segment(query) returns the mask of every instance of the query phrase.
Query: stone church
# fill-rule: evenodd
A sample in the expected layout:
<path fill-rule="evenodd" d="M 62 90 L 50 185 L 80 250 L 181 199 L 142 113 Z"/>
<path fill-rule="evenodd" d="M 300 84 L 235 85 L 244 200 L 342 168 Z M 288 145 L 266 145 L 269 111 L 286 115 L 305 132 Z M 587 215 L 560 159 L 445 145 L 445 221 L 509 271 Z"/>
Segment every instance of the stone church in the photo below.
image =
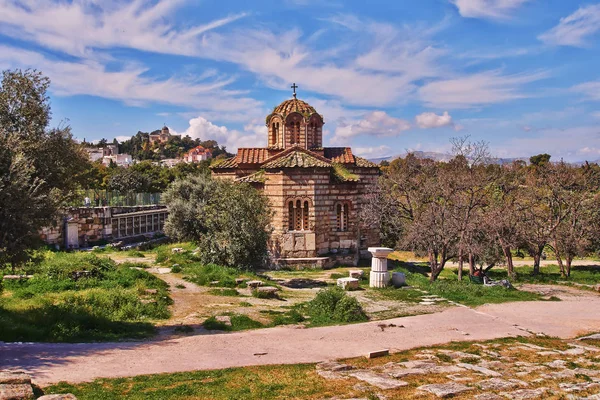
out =
<path fill-rule="evenodd" d="M 255 148 L 240 148 L 234 157 L 218 161 L 211 166 L 213 176 L 249 183 L 264 193 L 269 199 L 274 216 L 272 222 L 273 232 L 269 246 L 275 260 L 280 264 L 313 264 L 325 266 L 337 263 L 356 264 L 361 255 L 368 256 L 367 247 L 379 244 L 378 231 L 361 225 L 359 218 L 359 213 L 365 197 L 372 189 L 380 173 L 377 165 L 354 155 L 350 147 L 323 147 L 323 132 L 324 118 L 309 104 L 297 98 L 294 85 L 293 98 L 282 102 L 265 118 L 268 129 L 267 147 Z"/>

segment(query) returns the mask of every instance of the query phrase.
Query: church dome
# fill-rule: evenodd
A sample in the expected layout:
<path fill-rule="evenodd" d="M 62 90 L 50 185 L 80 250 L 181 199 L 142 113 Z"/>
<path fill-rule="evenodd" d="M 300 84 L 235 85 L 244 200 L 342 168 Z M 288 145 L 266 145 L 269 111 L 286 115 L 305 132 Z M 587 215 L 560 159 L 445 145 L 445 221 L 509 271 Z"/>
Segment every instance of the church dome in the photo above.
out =
<path fill-rule="evenodd" d="M 314 107 L 310 106 L 309 104 L 304 101 L 300 100 L 296 98 L 292 98 L 294 99 L 285 100 L 273 110 L 273 114 L 278 114 L 287 115 L 293 112 L 298 112 L 303 115 L 308 116 L 317 113 Z"/>

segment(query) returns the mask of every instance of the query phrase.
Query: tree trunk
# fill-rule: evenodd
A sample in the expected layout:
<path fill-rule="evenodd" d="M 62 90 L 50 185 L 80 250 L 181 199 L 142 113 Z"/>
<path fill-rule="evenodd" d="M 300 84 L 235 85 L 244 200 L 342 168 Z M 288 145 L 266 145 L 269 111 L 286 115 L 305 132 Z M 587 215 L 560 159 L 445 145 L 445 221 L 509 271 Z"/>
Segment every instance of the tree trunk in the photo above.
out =
<path fill-rule="evenodd" d="M 436 273 L 437 269 L 437 253 L 433 251 L 429 251 L 429 256 L 430 272 L 431 270 L 430 277 L 430 282 L 433 282 L 437 277 Z"/>
<path fill-rule="evenodd" d="M 543 245 L 540 250 L 538 245 L 538 250 L 534 252 L 533 256 L 534 258 L 533 275 L 538 275 L 540 271 L 540 263 L 543 250 Z"/>
<path fill-rule="evenodd" d="M 559 250 L 558 247 L 557 239 L 555 237 L 554 244 L 554 250 L 556 258 L 559 268 L 561 276 L 562 278 L 566 277 L 565 269 L 564 266 L 562 258 Z"/>
<path fill-rule="evenodd" d="M 565 256 L 566 260 L 566 277 L 570 277 L 571 267 L 572 262 L 573 258 L 571 255 L 568 254 Z"/>
<path fill-rule="evenodd" d="M 514 266 L 512 256 L 511 250 L 509 246 L 503 246 L 503 252 L 505 256 L 506 260 L 507 268 L 507 273 L 510 278 L 513 279 L 515 278 Z"/>
<path fill-rule="evenodd" d="M 473 276 L 475 272 L 475 259 L 473 254 L 471 253 L 469 253 L 469 259 L 470 275 Z"/>
<path fill-rule="evenodd" d="M 459 250 L 458 263 L 458 280 L 461 281 L 462 281 L 463 273 L 463 250 L 461 249 Z"/>

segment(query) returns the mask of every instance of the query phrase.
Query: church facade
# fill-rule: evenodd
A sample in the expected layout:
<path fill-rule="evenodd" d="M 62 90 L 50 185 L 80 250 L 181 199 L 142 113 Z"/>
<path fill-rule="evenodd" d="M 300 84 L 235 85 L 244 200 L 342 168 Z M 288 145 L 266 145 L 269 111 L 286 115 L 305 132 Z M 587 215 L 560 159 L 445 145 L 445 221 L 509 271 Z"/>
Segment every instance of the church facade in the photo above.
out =
<path fill-rule="evenodd" d="M 240 148 L 234 157 L 216 162 L 211 167 L 213 176 L 249 183 L 263 192 L 268 197 L 273 213 L 272 227 L 273 231 L 269 245 L 273 258 L 281 263 L 300 264 L 314 260 L 336 260 L 346 263 L 356 263 L 361 255 L 368 256 L 367 247 L 380 244 L 377 230 L 361 225 L 359 214 L 366 195 L 372 190 L 380 172 L 378 165 L 354 155 L 350 147 L 323 147 L 323 116 L 307 103 L 297 99 L 295 92 L 293 98 L 283 102 L 265 118 L 268 129 L 267 148 Z"/>

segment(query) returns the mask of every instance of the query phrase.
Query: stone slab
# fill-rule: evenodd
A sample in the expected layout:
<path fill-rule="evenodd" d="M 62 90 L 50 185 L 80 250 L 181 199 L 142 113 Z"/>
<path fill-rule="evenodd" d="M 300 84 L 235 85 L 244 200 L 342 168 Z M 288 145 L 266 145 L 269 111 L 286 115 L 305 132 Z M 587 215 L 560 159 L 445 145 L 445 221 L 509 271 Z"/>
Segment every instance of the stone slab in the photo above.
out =
<path fill-rule="evenodd" d="M 0 399 L 5 400 L 25 400 L 34 399 L 34 395 L 33 390 L 31 384 L 0 384 Z"/>
<path fill-rule="evenodd" d="M 367 383 L 380 389 L 394 389 L 408 385 L 408 383 L 403 381 L 391 378 L 384 374 L 380 374 L 367 370 L 361 370 L 348 374 L 350 376 Z"/>
<path fill-rule="evenodd" d="M 452 397 L 459 394 L 463 393 L 467 391 L 473 390 L 473 388 L 457 383 L 447 383 L 443 384 L 431 384 L 418 387 L 417 389 L 422 391 L 426 391 L 435 395 L 440 398 L 445 398 Z"/>
<path fill-rule="evenodd" d="M 389 355 L 389 349 L 384 349 L 380 350 L 374 351 L 368 353 L 365 357 L 369 359 L 381 357 Z"/>
<path fill-rule="evenodd" d="M 345 290 L 355 290 L 359 288 L 359 279 L 354 278 L 350 277 L 343 277 L 345 278 L 341 278 L 337 279 L 337 286 L 340 287 Z"/>

